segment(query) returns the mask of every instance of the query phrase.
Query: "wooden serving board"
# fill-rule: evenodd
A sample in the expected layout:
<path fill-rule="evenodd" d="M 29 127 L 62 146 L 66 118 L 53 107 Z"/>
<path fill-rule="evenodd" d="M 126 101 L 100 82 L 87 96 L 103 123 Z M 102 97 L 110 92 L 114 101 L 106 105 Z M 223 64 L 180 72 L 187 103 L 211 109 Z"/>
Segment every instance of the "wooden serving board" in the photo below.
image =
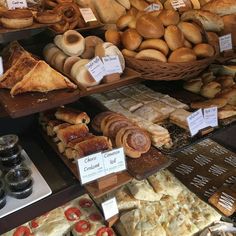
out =
<path fill-rule="evenodd" d="M 85 189 L 94 197 L 97 198 L 102 196 L 126 184 L 132 180 L 132 178 L 127 171 L 124 171 L 116 174 L 118 179 L 117 184 L 115 184 L 104 189 L 100 190 L 97 188 L 96 183 L 97 182 L 92 182 L 88 184 L 84 185 Z M 43 137 L 46 141 L 53 149 L 57 154 L 59 157 L 69 169 L 80 182 L 80 180 L 79 173 L 78 173 L 76 164 L 74 163 L 63 155 L 59 151 L 56 144 L 55 143 L 51 138 L 42 131 L 42 133 L 41 131 Z"/>
<path fill-rule="evenodd" d="M 5 89 L 0 89 L 0 102 L 2 106 L 8 114 L 10 116 L 13 118 L 17 118 L 19 117 L 28 115 L 46 110 L 66 104 L 71 103 L 79 99 L 80 95 L 80 91 L 78 89 L 73 91 L 63 90 L 52 91 L 47 93 L 40 93 L 36 92 L 28 93 L 21 94 L 11 98 L 10 91 Z"/>

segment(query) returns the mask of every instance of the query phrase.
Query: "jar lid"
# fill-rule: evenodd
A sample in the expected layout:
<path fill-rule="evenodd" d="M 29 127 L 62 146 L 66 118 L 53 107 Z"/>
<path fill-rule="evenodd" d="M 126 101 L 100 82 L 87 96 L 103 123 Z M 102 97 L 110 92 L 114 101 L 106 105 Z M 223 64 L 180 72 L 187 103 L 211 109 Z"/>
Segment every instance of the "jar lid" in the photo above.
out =
<path fill-rule="evenodd" d="M 0 137 L 0 151 L 4 151 L 4 150 L 12 148 L 18 143 L 19 139 L 17 135 L 11 134 L 9 135 L 5 135 Z"/>

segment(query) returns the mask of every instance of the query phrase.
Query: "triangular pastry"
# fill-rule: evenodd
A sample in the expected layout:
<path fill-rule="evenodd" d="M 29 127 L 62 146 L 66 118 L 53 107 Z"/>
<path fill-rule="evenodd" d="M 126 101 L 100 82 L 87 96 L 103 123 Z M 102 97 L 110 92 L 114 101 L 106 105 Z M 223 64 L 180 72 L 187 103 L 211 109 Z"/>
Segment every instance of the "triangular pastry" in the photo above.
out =
<path fill-rule="evenodd" d="M 42 92 L 46 92 L 59 89 L 63 89 L 67 88 L 71 89 L 75 89 L 78 87 L 74 84 L 68 79 L 53 69 L 45 62 L 40 60 L 34 68 L 28 73 L 24 76 L 24 78 L 13 87 L 10 92 L 12 96 L 22 93 L 32 91 Z"/>

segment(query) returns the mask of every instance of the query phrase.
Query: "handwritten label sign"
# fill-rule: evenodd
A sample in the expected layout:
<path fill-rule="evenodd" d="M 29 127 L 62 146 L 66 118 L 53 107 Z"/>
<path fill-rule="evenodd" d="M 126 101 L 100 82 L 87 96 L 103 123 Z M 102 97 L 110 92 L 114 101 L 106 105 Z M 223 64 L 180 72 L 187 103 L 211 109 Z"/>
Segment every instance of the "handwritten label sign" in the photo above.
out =
<path fill-rule="evenodd" d="M 231 34 L 229 34 L 219 37 L 220 52 L 227 51 L 227 50 L 231 50 L 232 48 L 232 38 Z"/>
<path fill-rule="evenodd" d="M 218 125 L 218 111 L 217 107 L 210 107 L 212 108 L 207 108 L 203 110 L 205 123 L 206 123 L 206 126 L 217 127 Z"/>
<path fill-rule="evenodd" d="M 184 1 L 182 0 L 172 0 L 171 3 L 172 7 L 176 10 L 179 8 L 184 7 L 186 6 Z"/>
<path fill-rule="evenodd" d="M 13 10 L 17 8 L 27 8 L 27 4 L 26 0 L 7 0 L 7 3 L 8 9 Z"/>
<path fill-rule="evenodd" d="M 119 149 L 114 149 L 110 151 L 105 152 L 101 152 L 87 156 L 83 158 L 81 158 L 76 161 L 78 169 L 80 176 L 81 183 L 82 185 L 100 178 L 110 174 L 119 172 L 125 170 L 126 170 L 126 162 L 124 153 L 123 148 L 117 148 Z"/>
<path fill-rule="evenodd" d="M 3 75 L 4 72 L 3 63 L 2 57 L 0 57 L 0 76 Z"/>
<path fill-rule="evenodd" d="M 104 65 L 98 56 L 93 59 L 87 64 L 86 63 L 86 67 L 94 79 L 98 82 L 100 82 L 103 78 L 105 75 L 105 69 Z"/>
<path fill-rule="evenodd" d="M 97 21 L 97 20 L 91 8 L 80 8 L 81 15 L 82 15 L 86 23 L 88 22 Z"/>
<path fill-rule="evenodd" d="M 113 198 L 112 198 L 106 201 L 101 204 L 105 219 L 106 220 L 107 220 L 114 216 L 118 214 L 119 212 L 116 199 L 115 197 Z"/>
<path fill-rule="evenodd" d="M 189 128 L 191 135 L 192 136 L 196 135 L 199 131 L 200 130 L 206 127 L 205 121 L 203 116 L 202 109 L 200 109 L 198 110 L 190 115 L 190 116 L 187 117 L 187 120 Z"/>
<path fill-rule="evenodd" d="M 151 4 L 146 8 L 145 9 L 146 12 L 151 12 L 160 10 L 160 5 L 155 3 L 154 3 L 152 4 Z"/>
<path fill-rule="evenodd" d="M 106 74 L 107 75 L 113 74 L 116 73 L 122 73 L 122 69 L 120 61 L 118 56 L 116 55 L 112 56 L 107 56 L 102 58 L 103 63 L 105 68 Z"/>

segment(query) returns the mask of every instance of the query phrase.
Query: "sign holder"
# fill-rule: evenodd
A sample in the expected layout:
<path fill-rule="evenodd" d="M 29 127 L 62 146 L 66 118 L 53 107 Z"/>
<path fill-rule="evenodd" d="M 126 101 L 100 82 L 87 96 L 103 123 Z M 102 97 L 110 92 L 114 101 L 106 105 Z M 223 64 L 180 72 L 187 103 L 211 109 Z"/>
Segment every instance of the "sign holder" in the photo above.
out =
<path fill-rule="evenodd" d="M 105 225 L 108 227 L 112 227 L 117 221 L 118 219 L 119 221 L 119 214 L 115 215 L 105 221 Z"/>
<path fill-rule="evenodd" d="M 96 183 L 99 190 L 102 190 L 109 187 L 114 185 L 117 184 L 118 180 L 117 174 L 115 173 L 111 174 L 110 174 L 106 176 L 100 178 L 96 180 Z"/>
<path fill-rule="evenodd" d="M 120 80 L 121 78 L 119 73 L 113 73 L 115 74 L 111 74 L 104 76 L 104 77 L 102 81 L 104 83 L 108 83 Z"/>

